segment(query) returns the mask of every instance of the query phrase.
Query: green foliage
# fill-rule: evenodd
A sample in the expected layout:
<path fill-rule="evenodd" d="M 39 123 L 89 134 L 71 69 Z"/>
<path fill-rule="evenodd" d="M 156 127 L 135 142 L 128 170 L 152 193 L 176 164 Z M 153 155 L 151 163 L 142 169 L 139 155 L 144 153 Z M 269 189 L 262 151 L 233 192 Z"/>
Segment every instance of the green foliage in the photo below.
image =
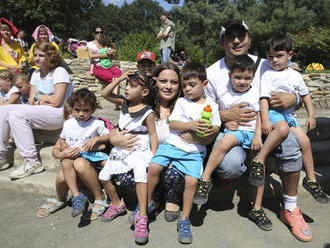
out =
<path fill-rule="evenodd" d="M 156 56 L 156 60 L 159 61 L 159 41 L 155 39 L 155 35 L 156 34 L 144 31 L 141 33 L 134 33 L 128 34 L 122 42 L 121 41 L 120 47 L 118 52 L 119 54 L 119 59 L 122 60 L 136 61 L 137 59 L 137 55 L 140 51 L 147 50 L 154 52 Z"/>
<path fill-rule="evenodd" d="M 330 55 L 330 30 L 327 28 L 317 27 L 312 27 L 307 30 L 296 34 L 290 35 L 292 39 L 293 43 L 293 47 L 294 55 L 293 60 L 298 62 L 302 66 L 304 67 L 313 62 L 321 63 L 325 68 L 330 68 L 329 53 Z"/>

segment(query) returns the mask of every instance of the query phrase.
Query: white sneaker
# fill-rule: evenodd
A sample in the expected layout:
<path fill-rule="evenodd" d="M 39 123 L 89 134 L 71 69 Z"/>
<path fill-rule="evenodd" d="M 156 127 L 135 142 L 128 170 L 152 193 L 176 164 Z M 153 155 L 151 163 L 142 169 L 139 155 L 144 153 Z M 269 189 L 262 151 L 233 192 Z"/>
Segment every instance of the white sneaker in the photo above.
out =
<path fill-rule="evenodd" d="M 0 159 L 0 170 L 3 170 L 8 168 L 9 166 L 9 164 L 6 159 Z"/>
<path fill-rule="evenodd" d="M 24 162 L 20 167 L 13 171 L 11 173 L 9 177 L 12 179 L 18 179 L 23 178 L 29 176 L 33 174 L 39 173 L 43 171 L 44 171 L 44 169 L 42 165 L 39 161 L 34 161 L 36 162 Z"/>

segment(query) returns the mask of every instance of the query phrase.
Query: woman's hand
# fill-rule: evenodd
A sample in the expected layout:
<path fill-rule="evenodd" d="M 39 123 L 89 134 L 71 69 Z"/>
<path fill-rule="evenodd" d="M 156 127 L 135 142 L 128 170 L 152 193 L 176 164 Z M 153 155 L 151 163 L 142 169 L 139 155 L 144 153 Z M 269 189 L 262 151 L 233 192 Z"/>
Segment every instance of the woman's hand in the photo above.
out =
<path fill-rule="evenodd" d="M 138 141 L 139 139 L 136 134 L 129 134 L 129 131 L 127 130 L 120 131 L 118 134 L 117 129 L 113 131 L 111 131 L 110 136 L 110 142 L 115 146 L 117 146 L 124 149 L 131 150 L 137 145 L 138 145 Z"/>

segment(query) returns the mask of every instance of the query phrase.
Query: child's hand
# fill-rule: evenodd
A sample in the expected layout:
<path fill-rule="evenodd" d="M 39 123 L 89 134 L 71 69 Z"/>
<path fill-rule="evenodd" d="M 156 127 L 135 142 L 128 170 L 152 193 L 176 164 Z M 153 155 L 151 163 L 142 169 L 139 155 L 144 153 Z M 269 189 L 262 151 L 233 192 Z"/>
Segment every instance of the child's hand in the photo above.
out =
<path fill-rule="evenodd" d="M 251 150 L 254 151 L 260 151 L 261 149 L 262 143 L 261 136 L 254 136 L 251 143 Z"/>
<path fill-rule="evenodd" d="M 216 130 L 215 126 L 211 125 L 208 126 L 210 127 L 206 129 L 203 134 L 204 138 L 207 137 L 214 135 L 214 133 L 215 133 L 217 129 Z"/>
<path fill-rule="evenodd" d="M 60 150 L 64 150 L 68 148 L 69 148 L 69 147 L 65 140 L 61 139 L 60 138 L 58 142 Z"/>
<path fill-rule="evenodd" d="M 77 146 L 76 148 L 68 148 L 60 152 L 62 158 L 65 159 L 75 159 L 79 154 L 80 150 Z"/>
<path fill-rule="evenodd" d="M 237 121 L 231 121 L 227 122 L 224 124 L 227 129 L 231 131 L 235 131 L 239 129 L 238 128 L 239 126 Z"/>
<path fill-rule="evenodd" d="M 196 132 L 202 133 L 206 132 L 206 130 L 211 126 L 208 124 L 203 120 L 197 119 L 199 120 L 192 121 L 188 123 L 189 127 L 189 130 Z"/>
<path fill-rule="evenodd" d="M 98 143 L 98 137 L 95 137 L 88 139 L 81 148 L 82 151 L 87 151 L 85 152 L 93 151 L 97 145 Z"/>
<path fill-rule="evenodd" d="M 263 120 L 261 127 L 262 134 L 267 135 L 272 131 L 273 127 L 272 122 L 268 120 L 264 121 Z"/>
<path fill-rule="evenodd" d="M 307 128 L 307 132 L 308 132 L 316 128 L 316 121 L 314 117 L 309 117 L 309 119 L 307 119 L 306 124 Z"/>

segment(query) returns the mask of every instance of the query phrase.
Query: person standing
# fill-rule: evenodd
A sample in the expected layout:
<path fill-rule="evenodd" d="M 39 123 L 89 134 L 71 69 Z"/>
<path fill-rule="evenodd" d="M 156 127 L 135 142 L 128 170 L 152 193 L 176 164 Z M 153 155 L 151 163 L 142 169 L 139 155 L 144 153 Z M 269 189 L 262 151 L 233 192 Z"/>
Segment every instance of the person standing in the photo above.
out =
<path fill-rule="evenodd" d="M 157 35 L 157 39 L 161 40 L 160 41 L 160 45 L 161 63 L 169 62 L 171 53 L 175 51 L 175 25 L 171 19 L 168 12 L 163 12 L 163 13 L 160 18 L 163 23 L 158 34 Z"/>

